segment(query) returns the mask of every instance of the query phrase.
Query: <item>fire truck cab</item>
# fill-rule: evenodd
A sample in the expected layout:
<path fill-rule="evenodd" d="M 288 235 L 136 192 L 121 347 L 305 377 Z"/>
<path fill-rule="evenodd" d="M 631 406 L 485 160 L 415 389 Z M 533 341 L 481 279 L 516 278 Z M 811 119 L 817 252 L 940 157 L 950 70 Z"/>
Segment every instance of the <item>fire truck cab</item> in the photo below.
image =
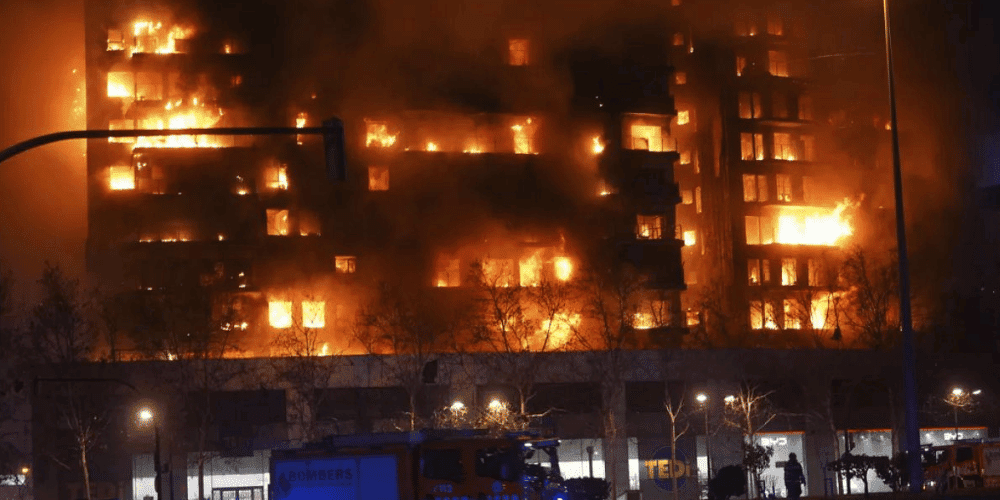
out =
<path fill-rule="evenodd" d="M 924 490 L 941 492 L 958 489 L 979 488 L 1000 488 L 1000 439 L 976 439 L 974 440 L 961 440 L 949 445 L 926 447 L 922 453 L 922 462 L 924 474 Z"/>

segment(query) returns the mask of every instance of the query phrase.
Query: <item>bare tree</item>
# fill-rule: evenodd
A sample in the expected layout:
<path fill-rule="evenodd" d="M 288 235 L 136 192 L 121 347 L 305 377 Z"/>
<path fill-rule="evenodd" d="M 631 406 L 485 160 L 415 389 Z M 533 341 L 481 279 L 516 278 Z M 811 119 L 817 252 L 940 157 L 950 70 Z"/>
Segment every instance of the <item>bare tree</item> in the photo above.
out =
<path fill-rule="evenodd" d="M 667 394 L 665 400 L 665 409 L 670 422 L 671 463 L 671 483 L 673 494 L 675 500 L 679 498 L 676 469 L 675 465 L 677 460 L 676 452 L 678 439 L 688 431 L 691 423 L 687 421 L 683 398 L 679 398 L 675 404 L 670 394 Z M 678 432 L 678 425 L 679 421 L 683 421 L 683 427 Z"/>
<path fill-rule="evenodd" d="M 740 431 L 743 436 L 742 448 L 743 462 L 753 481 L 754 488 L 759 496 L 763 494 L 760 487 L 760 476 L 763 470 L 769 463 L 773 448 L 760 446 L 757 442 L 757 436 L 777 415 L 772 408 L 768 398 L 774 391 L 760 393 L 756 386 L 745 384 L 736 395 L 728 396 L 725 401 L 724 424 Z"/>
<path fill-rule="evenodd" d="M 895 255 L 891 254 L 883 258 L 874 257 L 871 252 L 856 246 L 848 251 L 842 269 L 844 284 L 848 291 L 842 304 L 846 324 L 857 334 L 857 342 L 860 346 L 875 349 L 886 349 L 895 345 L 898 340 L 899 323 L 897 306 L 898 302 L 898 275 Z"/>

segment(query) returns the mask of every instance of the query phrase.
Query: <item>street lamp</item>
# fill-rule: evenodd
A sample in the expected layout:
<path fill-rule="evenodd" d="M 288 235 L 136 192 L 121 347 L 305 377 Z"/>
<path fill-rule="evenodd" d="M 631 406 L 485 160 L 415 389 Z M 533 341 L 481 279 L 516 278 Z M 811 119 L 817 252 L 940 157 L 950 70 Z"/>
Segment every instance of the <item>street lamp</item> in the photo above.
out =
<path fill-rule="evenodd" d="M 699 404 L 704 412 L 705 422 L 706 463 L 707 473 L 707 481 L 710 482 L 712 473 L 710 438 L 709 415 L 708 395 L 702 392 L 700 392 L 694 397 Z"/>
<path fill-rule="evenodd" d="M 142 407 L 137 414 L 139 424 L 146 425 L 152 424 L 154 431 L 154 454 L 153 458 L 154 464 L 154 490 L 157 495 L 157 500 L 163 500 L 161 480 L 163 469 L 161 461 L 160 430 L 159 423 L 155 418 L 154 412 L 149 407 Z"/>
<path fill-rule="evenodd" d="M 974 402 L 972 397 L 981 394 L 981 390 L 977 389 L 967 393 L 962 387 L 954 387 L 946 398 L 944 398 L 944 402 L 952 407 L 954 419 L 954 432 L 953 441 L 957 441 L 959 433 L 958 428 L 958 413 L 960 409 L 964 409 L 970 407 Z"/>

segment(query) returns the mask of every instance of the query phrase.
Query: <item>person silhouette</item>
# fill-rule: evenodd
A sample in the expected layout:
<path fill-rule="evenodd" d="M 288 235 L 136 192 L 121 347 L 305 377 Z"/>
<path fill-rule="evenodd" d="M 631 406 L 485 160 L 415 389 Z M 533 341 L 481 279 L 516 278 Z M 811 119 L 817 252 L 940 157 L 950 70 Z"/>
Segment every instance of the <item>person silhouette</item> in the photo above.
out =
<path fill-rule="evenodd" d="M 797 457 L 795 453 L 789 453 L 789 457 L 784 466 L 784 481 L 787 492 L 787 498 L 796 500 L 799 499 L 802 493 L 802 486 L 805 482 L 803 471 L 801 464 L 797 461 Z"/>

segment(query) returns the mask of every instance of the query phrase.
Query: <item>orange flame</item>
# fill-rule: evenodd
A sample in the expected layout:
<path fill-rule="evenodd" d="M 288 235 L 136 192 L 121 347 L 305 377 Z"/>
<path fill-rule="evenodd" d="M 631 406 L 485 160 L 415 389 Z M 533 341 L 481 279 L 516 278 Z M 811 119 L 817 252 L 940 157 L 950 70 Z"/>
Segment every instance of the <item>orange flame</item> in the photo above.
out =
<path fill-rule="evenodd" d="M 191 106 L 183 106 L 182 101 L 168 102 L 164 107 L 165 112 L 163 116 L 147 118 L 140 120 L 139 128 L 159 130 L 175 130 L 191 128 L 213 128 L 225 113 L 221 108 L 205 106 L 204 102 L 199 106 L 195 97 Z M 144 148 L 185 148 L 208 147 L 212 148 L 225 147 L 216 136 L 175 135 L 167 136 L 137 137 L 135 147 Z"/>
<path fill-rule="evenodd" d="M 366 147 L 371 147 L 373 144 L 377 147 L 381 147 L 386 148 L 394 145 L 397 138 L 397 134 L 390 134 L 388 130 L 388 125 L 384 122 L 368 122 L 366 133 Z"/>
<path fill-rule="evenodd" d="M 561 256 L 563 257 L 557 257 L 554 261 L 555 277 L 560 281 L 567 281 L 571 278 L 573 271 L 573 262 L 567 257 Z"/>
<path fill-rule="evenodd" d="M 801 245 L 822 245 L 833 246 L 854 233 L 849 221 L 843 212 L 853 205 L 848 199 L 831 209 L 818 207 L 782 207 L 778 216 L 776 242 L 780 244 Z"/>
<path fill-rule="evenodd" d="M 158 21 L 145 21 L 141 20 L 133 23 L 133 30 L 134 42 L 129 53 L 152 53 L 161 54 L 178 53 L 177 40 L 190 38 L 194 33 L 193 28 L 186 28 L 176 25 L 167 30 L 163 30 L 163 23 Z"/>
<path fill-rule="evenodd" d="M 595 154 L 599 154 L 603 152 L 605 148 L 605 144 L 601 140 L 600 136 L 594 136 L 592 139 L 592 152 Z"/>

